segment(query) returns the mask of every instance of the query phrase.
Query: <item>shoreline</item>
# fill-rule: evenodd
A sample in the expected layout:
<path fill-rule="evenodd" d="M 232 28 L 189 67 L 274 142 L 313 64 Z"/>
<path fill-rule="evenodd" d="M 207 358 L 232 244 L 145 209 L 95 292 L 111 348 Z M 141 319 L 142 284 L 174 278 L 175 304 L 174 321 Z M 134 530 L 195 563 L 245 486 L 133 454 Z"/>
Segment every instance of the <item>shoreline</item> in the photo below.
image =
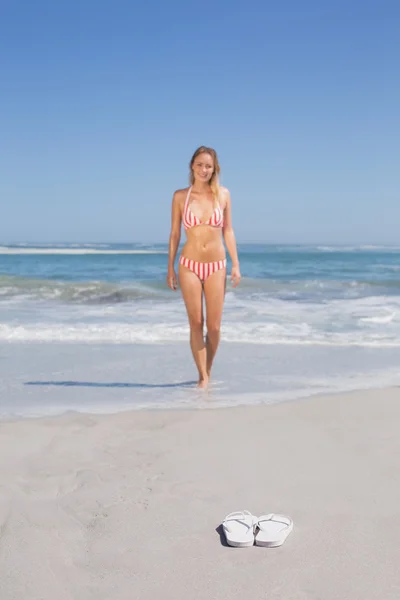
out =
<path fill-rule="evenodd" d="M 341 391 L 334 391 L 326 393 L 312 393 L 307 395 L 267 402 L 260 402 L 226 405 L 218 405 L 212 406 L 212 399 L 207 405 L 195 406 L 183 406 L 179 405 L 166 408 L 155 406 L 120 409 L 113 412 L 96 412 L 72 410 L 68 410 L 63 413 L 33 416 L 20 416 L 0 418 L 0 426 L 22 422 L 55 422 L 82 417 L 92 417 L 101 420 L 111 417 L 125 416 L 132 419 L 134 414 L 144 414 L 149 416 L 155 414 L 166 416 L 170 414 L 205 412 L 221 412 L 245 409 L 261 409 L 272 406 L 294 404 L 310 401 L 329 401 L 337 397 L 345 396 L 351 398 L 354 394 L 355 396 L 366 393 L 396 393 L 400 386 L 393 386 L 379 387 L 358 388 Z M 199 394 L 207 393 L 207 391 L 200 390 Z"/>
<path fill-rule="evenodd" d="M 271 350 L 262 345 L 253 346 L 221 344 L 210 388 L 207 392 L 196 389 L 195 370 L 188 344 L 179 342 L 166 345 L 145 344 L 123 347 L 119 345 L 51 344 L 0 344 L 0 420 L 12 420 L 78 412 L 84 414 L 110 414 L 135 410 L 172 410 L 203 409 L 241 405 L 279 403 L 321 395 L 344 393 L 357 390 L 384 389 L 400 384 L 398 365 L 400 355 L 390 350 L 376 351 L 361 349 L 354 353 L 342 348 L 322 349 L 275 348 Z"/>

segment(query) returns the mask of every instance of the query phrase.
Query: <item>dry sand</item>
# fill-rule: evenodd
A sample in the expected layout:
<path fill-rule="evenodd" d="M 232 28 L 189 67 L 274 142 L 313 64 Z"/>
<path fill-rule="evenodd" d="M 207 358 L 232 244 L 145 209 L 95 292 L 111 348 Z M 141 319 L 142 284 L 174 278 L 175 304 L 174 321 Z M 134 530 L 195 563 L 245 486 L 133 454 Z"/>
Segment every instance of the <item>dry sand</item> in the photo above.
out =
<path fill-rule="evenodd" d="M 0 600 L 216 600 L 220 599 L 349 600 L 400 600 L 400 389 L 391 389 L 313 398 L 284 404 L 200 411 L 131 412 L 110 416 L 71 415 L 55 418 L 9 422 L 0 424 Z M 295 529 L 280 549 L 235 549 L 227 547 L 216 529 L 227 512 L 246 508 L 254 513 L 279 512 L 292 516 Z"/>

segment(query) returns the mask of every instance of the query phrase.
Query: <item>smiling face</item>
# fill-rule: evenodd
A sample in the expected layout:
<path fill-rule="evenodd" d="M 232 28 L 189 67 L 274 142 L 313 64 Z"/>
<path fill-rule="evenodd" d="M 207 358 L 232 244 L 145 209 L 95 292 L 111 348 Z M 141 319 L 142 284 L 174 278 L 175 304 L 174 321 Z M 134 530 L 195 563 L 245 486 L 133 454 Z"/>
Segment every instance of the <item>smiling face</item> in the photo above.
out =
<path fill-rule="evenodd" d="M 194 180 L 199 182 L 206 183 L 210 181 L 214 172 L 214 162 L 213 158 L 210 154 L 206 152 L 202 152 L 196 156 L 191 166 L 194 178 Z"/>

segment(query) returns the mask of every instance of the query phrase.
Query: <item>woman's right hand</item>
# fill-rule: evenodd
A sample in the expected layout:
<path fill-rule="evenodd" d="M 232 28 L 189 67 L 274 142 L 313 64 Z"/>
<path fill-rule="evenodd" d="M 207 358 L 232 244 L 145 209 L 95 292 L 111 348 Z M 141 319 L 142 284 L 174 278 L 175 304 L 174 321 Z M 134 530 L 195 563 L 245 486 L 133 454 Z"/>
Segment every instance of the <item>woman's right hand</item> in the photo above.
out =
<path fill-rule="evenodd" d="M 174 291 L 176 291 L 178 286 L 177 283 L 177 279 L 176 274 L 174 269 L 168 269 L 167 280 L 167 284 L 170 289 Z"/>

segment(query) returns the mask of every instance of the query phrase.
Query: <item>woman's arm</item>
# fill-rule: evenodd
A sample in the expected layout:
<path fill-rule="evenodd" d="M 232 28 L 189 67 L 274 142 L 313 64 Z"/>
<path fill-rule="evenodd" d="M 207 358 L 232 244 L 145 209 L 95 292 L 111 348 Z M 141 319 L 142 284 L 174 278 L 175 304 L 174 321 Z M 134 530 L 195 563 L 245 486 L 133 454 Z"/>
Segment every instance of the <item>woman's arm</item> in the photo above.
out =
<path fill-rule="evenodd" d="M 173 198 L 172 203 L 171 224 L 171 228 L 169 240 L 168 265 L 167 285 L 174 291 L 177 289 L 177 280 L 175 270 L 175 260 L 180 241 L 181 233 L 181 216 L 180 197 L 179 192 L 175 192 Z"/>
<path fill-rule="evenodd" d="M 231 276 L 233 287 L 237 286 L 241 278 L 237 250 L 236 240 L 232 224 L 232 219 L 231 200 L 229 190 L 224 188 L 225 205 L 224 212 L 224 220 L 223 233 L 226 246 L 232 262 L 232 271 Z"/>

